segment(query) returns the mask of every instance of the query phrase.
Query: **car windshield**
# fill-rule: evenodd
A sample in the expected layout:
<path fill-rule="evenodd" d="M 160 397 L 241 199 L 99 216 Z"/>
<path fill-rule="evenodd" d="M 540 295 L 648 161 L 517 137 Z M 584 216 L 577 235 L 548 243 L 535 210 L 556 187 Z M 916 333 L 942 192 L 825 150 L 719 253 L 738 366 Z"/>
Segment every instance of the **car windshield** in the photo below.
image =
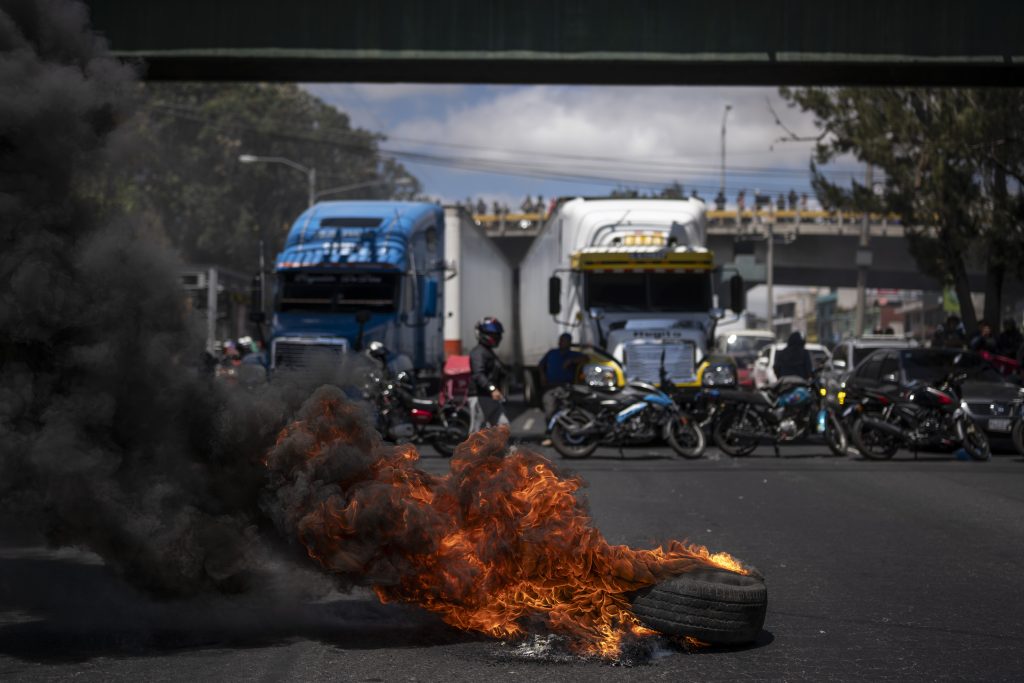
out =
<path fill-rule="evenodd" d="M 955 369 L 964 369 L 970 379 L 984 381 L 1002 381 L 1001 375 L 980 356 L 975 354 L 953 350 L 917 349 L 900 351 L 901 364 L 908 380 L 916 380 L 929 383 L 940 382 Z"/>

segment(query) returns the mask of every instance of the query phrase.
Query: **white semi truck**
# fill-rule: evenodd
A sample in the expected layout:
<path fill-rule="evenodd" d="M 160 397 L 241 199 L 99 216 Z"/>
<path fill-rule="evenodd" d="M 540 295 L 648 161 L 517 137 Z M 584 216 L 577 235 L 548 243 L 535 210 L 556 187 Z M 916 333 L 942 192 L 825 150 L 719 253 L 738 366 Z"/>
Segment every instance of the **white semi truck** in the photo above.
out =
<path fill-rule="evenodd" d="M 512 299 L 513 283 L 513 269 L 496 244 L 473 220 L 471 215 L 459 206 L 449 206 L 444 208 L 446 278 L 444 290 L 444 349 L 447 356 L 468 354 L 469 350 L 476 345 L 475 324 L 487 315 L 498 318 L 508 330 L 513 320 Z M 501 360 L 511 367 L 514 346 L 509 333 L 496 351 Z"/>
<path fill-rule="evenodd" d="M 570 332 L 576 343 L 598 347 L 613 356 L 618 363 L 602 362 L 598 353 L 582 370 L 584 379 L 593 384 L 621 386 L 627 381 L 660 382 L 662 370 L 680 388 L 735 384 L 736 372 L 729 358 L 712 355 L 715 324 L 722 314 L 715 304 L 715 271 L 712 253 L 705 248 L 706 228 L 705 205 L 698 199 L 573 199 L 561 201 L 526 254 L 519 271 L 519 333 L 527 401 L 535 402 L 540 390 L 537 364 L 545 352 L 555 345 L 559 333 Z M 730 302 L 732 310 L 743 309 L 743 282 L 735 277 L 730 283 Z"/>

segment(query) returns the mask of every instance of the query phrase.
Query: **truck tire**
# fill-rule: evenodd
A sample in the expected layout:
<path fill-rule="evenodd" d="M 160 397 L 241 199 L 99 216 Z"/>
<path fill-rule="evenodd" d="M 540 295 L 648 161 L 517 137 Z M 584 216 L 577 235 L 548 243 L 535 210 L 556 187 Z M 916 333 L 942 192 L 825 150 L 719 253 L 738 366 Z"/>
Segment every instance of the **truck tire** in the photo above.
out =
<path fill-rule="evenodd" d="M 523 378 L 524 382 L 523 386 L 524 400 L 528 407 L 539 407 L 541 404 L 541 395 L 539 379 L 539 371 L 534 367 L 524 367 L 523 372 Z"/>
<path fill-rule="evenodd" d="M 719 568 L 708 566 L 691 571 L 637 592 L 632 599 L 632 612 L 644 625 L 666 635 L 689 636 L 709 644 L 735 645 L 754 641 L 762 629 L 766 615 L 767 591 L 763 578 L 758 574 L 744 575 Z"/>

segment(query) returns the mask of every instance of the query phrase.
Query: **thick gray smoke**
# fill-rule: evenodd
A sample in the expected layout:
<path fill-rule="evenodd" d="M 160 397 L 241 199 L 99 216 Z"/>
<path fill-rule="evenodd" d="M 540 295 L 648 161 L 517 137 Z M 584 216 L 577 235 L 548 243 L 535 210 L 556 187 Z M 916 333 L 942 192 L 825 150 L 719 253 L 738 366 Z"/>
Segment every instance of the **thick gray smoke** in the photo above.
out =
<path fill-rule="evenodd" d="M 132 217 L 100 218 L 95 176 L 133 154 L 128 104 L 136 75 L 107 56 L 104 42 L 89 31 L 85 5 L 64 0 L 0 0 L 0 369 L 0 511 L 6 520 L 35 529 L 54 545 L 76 545 L 98 553 L 113 568 L 138 585 L 163 594 L 188 594 L 211 588 L 242 589 L 258 576 L 267 550 L 259 535 L 258 496 L 266 479 L 259 459 L 293 407 L 309 394 L 298 388 L 266 388 L 258 392 L 228 391 L 198 372 L 201 348 L 185 313 L 177 279 L 177 262 L 144 223 Z"/>

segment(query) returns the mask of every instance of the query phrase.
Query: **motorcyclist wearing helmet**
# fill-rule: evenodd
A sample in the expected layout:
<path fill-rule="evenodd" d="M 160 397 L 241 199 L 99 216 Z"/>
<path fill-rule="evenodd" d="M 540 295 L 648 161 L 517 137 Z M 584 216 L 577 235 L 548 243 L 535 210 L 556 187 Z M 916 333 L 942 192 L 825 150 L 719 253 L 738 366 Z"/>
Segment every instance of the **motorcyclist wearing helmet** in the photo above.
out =
<path fill-rule="evenodd" d="M 493 317 L 486 317 L 477 323 L 476 330 L 478 345 L 471 350 L 470 355 L 471 380 L 469 390 L 471 416 L 471 430 L 475 431 L 484 426 L 493 426 L 509 423 L 502 404 L 504 398 L 500 388 L 506 370 L 494 351 L 500 344 L 504 330 L 499 320 Z"/>

